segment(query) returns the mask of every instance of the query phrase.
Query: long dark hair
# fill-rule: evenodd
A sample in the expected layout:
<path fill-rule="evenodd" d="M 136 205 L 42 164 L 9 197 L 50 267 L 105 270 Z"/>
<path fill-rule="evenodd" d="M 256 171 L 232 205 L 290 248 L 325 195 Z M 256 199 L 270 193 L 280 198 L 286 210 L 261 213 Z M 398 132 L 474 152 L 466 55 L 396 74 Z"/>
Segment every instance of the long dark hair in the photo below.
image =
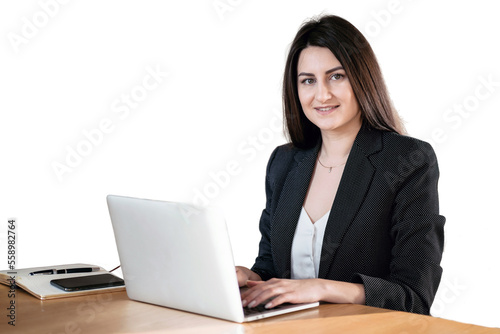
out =
<path fill-rule="evenodd" d="M 320 137 L 320 129 L 307 119 L 302 109 L 298 95 L 297 82 L 297 64 L 301 51 L 309 46 L 327 47 L 339 61 L 345 70 L 360 108 L 363 122 L 376 129 L 401 133 L 405 132 L 404 127 L 391 101 L 379 66 L 375 55 L 367 40 L 357 28 L 344 19 L 333 15 L 327 15 L 306 22 L 302 25 L 291 44 L 286 63 L 283 84 L 283 106 L 286 134 L 294 146 L 301 148 L 309 148 L 315 145 Z"/>

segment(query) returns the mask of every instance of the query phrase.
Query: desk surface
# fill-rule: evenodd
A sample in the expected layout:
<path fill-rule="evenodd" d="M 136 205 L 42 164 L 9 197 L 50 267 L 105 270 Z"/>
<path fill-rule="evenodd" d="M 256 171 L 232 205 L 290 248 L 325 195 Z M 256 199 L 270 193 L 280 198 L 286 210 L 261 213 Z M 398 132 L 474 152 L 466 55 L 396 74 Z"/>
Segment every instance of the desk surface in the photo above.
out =
<path fill-rule="evenodd" d="M 500 329 L 487 328 L 443 319 L 358 305 L 336 304 L 324 304 L 316 308 L 244 324 L 239 324 L 129 300 L 125 292 L 119 292 L 44 301 L 39 300 L 21 290 L 17 290 L 15 298 L 16 312 L 16 327 L 7 325 L 8 287 L 0 284 L 0 304 L 1 314 L 0 333 L 74 334 L 95 333 L 247 333 L 335 333 L 427 333 L 471 333 L 500 333 Z"/>

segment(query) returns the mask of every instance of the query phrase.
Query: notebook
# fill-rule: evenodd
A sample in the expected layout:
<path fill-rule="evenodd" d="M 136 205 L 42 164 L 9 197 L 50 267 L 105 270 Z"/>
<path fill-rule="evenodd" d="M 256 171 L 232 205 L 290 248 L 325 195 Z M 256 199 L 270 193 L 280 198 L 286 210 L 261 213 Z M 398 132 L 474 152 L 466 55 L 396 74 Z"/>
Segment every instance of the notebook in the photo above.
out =
<path fill-rule="evenodd" d="M 235 271 L 233 256 L 226 224 L 220 212 L 183 203 L 142 199 L 111 195 L 107 195 L 107 202 L 128 297 L 133 300 L 149 303 L 241 323 L 317 306 L 319 303 L 296 304 L 283 306 L 279 308 L 245 316 Z"/>
<path fill-rule="evenodd" d="M 65 278 L 103 274 L 110 273 L 101 267 L 89 264 L 83 264 L 75 264 L 57 265 L 45 267 L 39 267 L 19 269 L 4 271 L 0 271 L 0 283 L 7 285 L 12 286 L 14 282 L 17 287 L 21 288 L 35 297 L 44 300 L 94 294 L 118 291 L 124 290 L 124 286 L 114 287 L 109 287 L 89 290 L 69 291 L 65 291 L 55 287 L 50 284 L 50 280 Z M 33 275 L 34 273 L 48 271 L 48 270 L 65 271 L 74 268 L 85 268 L 94 268 L 93 272 L 81 272 L 50 274 L 41 274 Z"/>

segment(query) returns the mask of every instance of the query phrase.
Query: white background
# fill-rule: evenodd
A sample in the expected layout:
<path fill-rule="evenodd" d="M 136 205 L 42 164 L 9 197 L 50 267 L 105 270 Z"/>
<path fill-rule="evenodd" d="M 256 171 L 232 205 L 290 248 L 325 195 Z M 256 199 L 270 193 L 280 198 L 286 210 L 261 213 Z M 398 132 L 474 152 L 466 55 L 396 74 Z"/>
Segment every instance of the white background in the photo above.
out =
<path fill-rule="evenodd" d="M 498 138 L 500 81 L 498 36 L 500 24 L 492 1 L 432 1 L 428 0 L 314 1 L 215 0 L 181 1 L 40 1 L 3 1 L 0 5 L 1 40 L 0 45 L 0 159 L 0 249 L 6 254 L 7 219 L 14 217 L 18 220 L 18 268 L 80 262 L 96 264 L 111 270 L 119 262 L 105 200 L 107 193 L 167 200 L 207 203 L 221 207 L 227 218 L 236 264 L 252 266 L 259 242 L 258 221 L 264 205 L 264 176 L 267 159 L 275 146 L 286 142 L 278 126 L 281 122 L 281 80 L 287 48 L 303 20 L 323 12 L 344 16 L 367 36 L 380 62 L 391 95 L 411 135 L 431 142 L 436 150 L 441 170 L 440 189 L 441 212 L 447 217 L 443 279 L 432 310 L 435 316 L 488 326 L 498 326 L 500 232 L 498 209 Z M 67 164 L 71 149 L 85 153 L 79 160 L 73 156 Z M 0 269 L 7 269 L 7 255 L 0 259 Z M 58 177 L 53 164 L 66 165 Z M 152 71 L 161 72 L 155 81 L 147 75 Z M 130 108 L 123 102 L 127 95 L 132 97 Z M 95 132 L 104 121 L 106 133 Z M 223 176 L 229 165 L 233 175 Z M 84 135 L 90 133 L 94 145 Z M 144 79 L 149 90 L 142 88 Z"/>

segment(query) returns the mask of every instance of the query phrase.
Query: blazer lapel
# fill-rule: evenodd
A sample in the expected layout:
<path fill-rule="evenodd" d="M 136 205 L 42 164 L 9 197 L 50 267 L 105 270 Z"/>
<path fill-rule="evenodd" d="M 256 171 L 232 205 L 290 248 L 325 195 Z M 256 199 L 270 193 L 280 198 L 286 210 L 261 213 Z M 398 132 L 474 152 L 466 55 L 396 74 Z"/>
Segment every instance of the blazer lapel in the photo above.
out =
<path fill-rule="evenodd" d="M 367 156 L 381 150 L 382 146 L 381 134 L 379 131 L 367 129 L 363 126 L 356 138 L 352 148 L 342 176 L 326 227 L 322 248 L 320 266 L 318 276 L 320 278 L 326 278 L 333 262 L 334 257 L 343 237 L 353 220 L 361 205 L 370 186 L 375 170 Z"/>
<path fill-rule="evenodd" d="M 371 183 L 375 170 L 367 156 L 382 150 L 381 132 L 376 130 L 371 130 L 363 126 L 357 136 L 349 155 L 325 231 L 318 278 L 326 278 L 334 258 L 337 249 L 341 242 L 344 235 L 355 216 Z M 314 148 L 297 152 L 294 158 L 295 164 L 287 174 L 271 223 L 271 244 L 275 268 L 277 276 L 283 278 L 291 278 L 291 249 L 295 231 L 303 204 L 312 176 L 321 142 Z"/>
<path fill-rule="evenodd" d="M 311 149 L 297 152 L 295 156 L 295 165 L 289 171 L 284 183 L 278 202 L 275 213 L 271 222 L 272 227 L 271 232 L 271 243 L 275 268 L 278 277 L 286 278 L 290 278 L 291 274 L 291 250 L 293 238 L 300 214 L 303 203 L 310 183 L 320 145 L 320 144 Z"/>

